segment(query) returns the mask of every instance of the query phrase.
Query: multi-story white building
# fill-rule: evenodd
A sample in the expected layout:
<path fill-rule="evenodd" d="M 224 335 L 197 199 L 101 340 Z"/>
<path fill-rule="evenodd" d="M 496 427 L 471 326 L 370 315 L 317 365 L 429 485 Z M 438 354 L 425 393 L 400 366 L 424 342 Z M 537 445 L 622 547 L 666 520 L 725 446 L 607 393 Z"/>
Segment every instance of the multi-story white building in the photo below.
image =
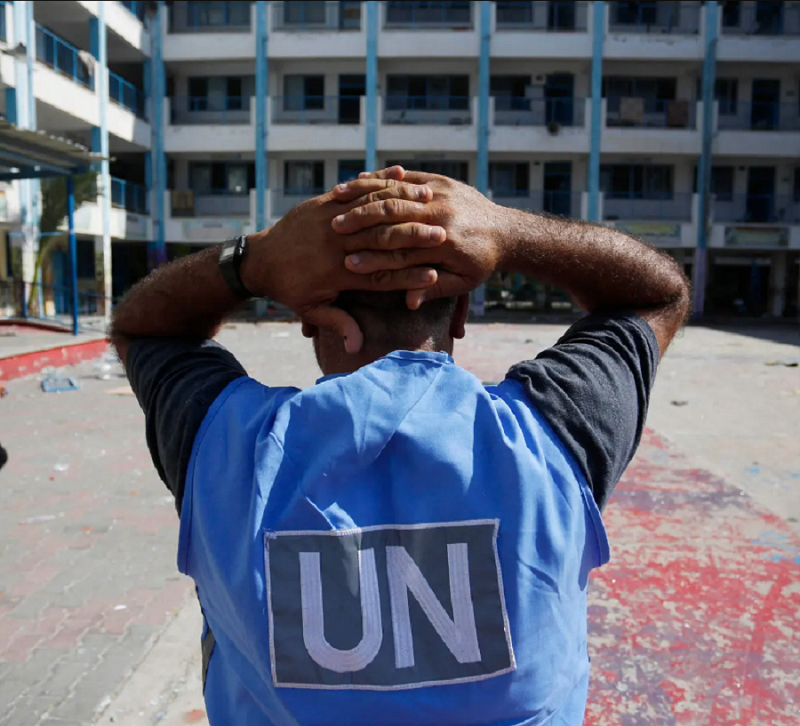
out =
<path fill-rule="evenodd" d="M 367 169 L 394 163 L 461 178 L 505 205 L 590 219 L 623 228 L 674 255 L 700 284 L 707 312 L 797 316 L 800 263 L 800 2 L 586 2 L 569 0 L 488 2 L 346 1 L 115 3 L 117 2 L 5 2 L 7 52 L 0 60 L 7 105 L 22 69 L 15 35 L 22 6 L 31 5 L 36 26 L 33 78 L 37 128 L 55 131 L 101 151 L 107 137 L 112 195 L 79 211 L 79 234 L 97 255 L 85 265 L 117 295 L 151 264 L 274 222 L 293 205 Z M 96 79 L 105 74 L 98 33 L 106 32 L 109 103 L 105 104 Z M 81 75 L 82 50 L 97 58 L 92 82 Z M 544 299 L 543 291 L 514 279 L 517 295 Z"/>

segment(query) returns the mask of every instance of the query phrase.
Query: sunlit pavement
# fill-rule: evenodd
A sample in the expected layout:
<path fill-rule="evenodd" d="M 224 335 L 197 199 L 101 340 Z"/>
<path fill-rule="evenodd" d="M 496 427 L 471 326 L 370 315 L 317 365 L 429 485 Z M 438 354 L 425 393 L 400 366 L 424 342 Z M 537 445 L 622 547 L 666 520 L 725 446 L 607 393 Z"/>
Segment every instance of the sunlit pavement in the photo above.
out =
<path fill-rule="evenodd" d="M 800 358 L 797 327 L 755 336 L 692 328 L 673 346 L 662 365 L 643 444 L 605 513 L 612 547 L 612 562 L 594 575 L 590 595 L 590 644 L 593 673 L 587 724 L 632 726 L 670 724 L 796 726 L 800 721 L 800 451 L 800 368 L 791 365 Z M 168 494 L 152 469 L 144 442 L 143 418 L 117 367 L 84 362 L 66 372 L 78 379 L 80 391 L 46 395 L 35 377 L 8 383 L 9 395 L 0 401 L 0 440 L 10 453 L 9 465 L 0 474 L 0 724 L 34 724 L 45 715 L 55 724 L 203 722 L 191 585 L 175 569 L 177 518 Z M 238 325 L 222 331 L 221 340 L 241 358 L 251 375 L 270 385 L 311 385 L 318 375 L 309 346 L 296 325 Z M 468 339 L 457 349 L 456 359 L 486 382 L 499 380 L 510 365 L 552 344 L 564 327 L 526 324 L 470 325 Z"/>

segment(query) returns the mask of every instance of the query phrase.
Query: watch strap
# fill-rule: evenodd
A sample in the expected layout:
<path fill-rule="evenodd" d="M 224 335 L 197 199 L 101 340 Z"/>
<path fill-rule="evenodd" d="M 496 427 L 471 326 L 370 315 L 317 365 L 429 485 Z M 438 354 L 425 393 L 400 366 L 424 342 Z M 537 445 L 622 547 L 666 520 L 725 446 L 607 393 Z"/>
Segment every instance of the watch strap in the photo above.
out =
<path fill-rule="evenodd" d="M 245 299 L 256 297 L 242 282 L 240 273 L 246 246 L 246 236 L 242 235 L 226 241 L 223 245 L 220 253 L 219 262 L 220 271 L 230 290 L 238 297 Z"/>

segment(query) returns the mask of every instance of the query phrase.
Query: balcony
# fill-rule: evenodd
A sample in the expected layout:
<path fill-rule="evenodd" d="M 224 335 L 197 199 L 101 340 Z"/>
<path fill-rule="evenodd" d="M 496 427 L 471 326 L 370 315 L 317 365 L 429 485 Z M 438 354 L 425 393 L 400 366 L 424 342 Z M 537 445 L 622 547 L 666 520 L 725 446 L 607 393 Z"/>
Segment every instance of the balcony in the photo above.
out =
<path fill-rule="evenodd" d="M 660 0 L 659 2 L 609 2 L 608 32 L 615 33 L 699 35 L 701 11 L 702 7 L 700 2 L 677 2 Z"/>
<path fill-rule="evenodd" d="M 361 103 L 361 96 L 320 96 L 299 95 L 295 96 L 280 96 L 271 98 L 272 116 L 272 123 L 277 124 L 359 124 L 361 119 L 360 107 Z"/>
<path fill-rule="evenodd" d="M 607 102 L 606 123 L 609 128 L 616 127 L 654 128 L 669 129 L 696 129 L 697 106 L 696 102 L 685 99 L 665 99 L 630 97 L 608 97 Z"/>
<path fill-rule="evenodd" d="M 57 73 L 70 79 L 74 82 L 93 90 L 94 86 L 93 68 L 94 64 L 93 59 L 87 51 L 80 51 L 69 43 L 42 26 L 36 23 L 36 59 L 51 68 Z"/>
<path fill-rule="evenodd" d="M 739 102 L 735 104 L 718 105 L 719 110 L 716 116 L 718 132 L 715 137 L 713 150 L 715 154 L 730 155 L 741 155 L 744 151 L 762 156 L 782 158 L 800 152 L 793 136 L 788 136 L 786 132 L 800 132 L 800 104 L 796 102 L 788 103 L 766 102 Z"/>
<path fill-rule="evenodd" d="M 229 1 L 191 1 L 172 4 L 169 8 L 169 33 L 210 33 L 229 32 L 234 33 L 249 32 L 251 27 L 251 18 L 250 3 Z"/>
<path fill-rule="evenodd" d="M 178 96 L 171 99 L 171 106 L 170 125 L 245 125 L 250 123 L 251 114 L 250 110 L 252 97 L 248 96 L 201 96 L 191 97 Z"/>
<path fill-rule="evenodd" d="M 399 95 L 385 97 L 385 102 L 383 120 L 383 124 L 448 125 L 470 125 L 472 121 L 472 110 L 469 96 L 414 96 Z"/>
<path fill-rule="evenodd" d="M 674 193 L 664 198 L 647 198 L 635 197 L 625 193 L 605 192 L 603 202 L 603 218 L 607 220 L 668 221 L 691 222 L 692 216 L 694 195 L 690 193 Z"/>
<path fill-rule="evenodd" d="M 236 194 L 226 192 L 196 195 L 190 190 L 174 190 L 166 192 L 165 204 L 168 211 L 165 231 L 167 242 L 190 243 L 218 243 L 227 239 L 255 231 L 253 223 L 255 216 L 255 191 Z"/>
<path fill-rule="evenodd" d="M 538 213 L 543 212 L 560 216 L 578 218 L 582 213 L 582 192 L 558 191 L 516 191 L 500 190 L 491 194 L 492 201 L 502 206 Z"/>
<path fill-rule="evenodd" d="M 588 114 L 590 102 L 583 98 L 533 99 L 517 97 L 493 97 L 490 106 L 490 152 L 518 152 L 520 148 L 530 152 L 553 153 L 589 153 L 589 121 Z"/>
<path fill-rule="evenodd" d="M 713 218 L 715 222 L 790 225 L 800 224 L 800 200 L 795 200 L 791 195 L 751 195 L 735 195 L 726 199 L 716 198 L 713 205 Z"/>
<path fill-rule="evenodd" d="M 462 1 L 420 2 L 413 0 L 403 0 L 399 2 L 391 1 L 385 3 L 384 28 L 389 29 L 421 30 L 430 29 L 464 29 L 473 27 L 472 2 Z"/>
<path fill-rule="evenodd" d="M 143 22 L 145 15 L 145 7 L 146 3 L 142 1 L 130 0 L 120 0 L 120 4 L 127 9 L 139 20 Z"/>
<path fill-rule="evenodd" d="M 361 96 L 299 96 L 276 96 L 269 99 L 268 112 L 271 123 L 269 131 L 269 145 L 271 151 L 308 151 L 312 150 L 349 152 L 363 149 L 366 143 L 365 128 L 365 99 Z"/>
<path fill-rule="evenodd" d="M 540 98 L 536 99 L 521 97 L 495 97 L 493 101 L 494 105 L 494 124 L 498 126 L 547 126 L 555 130 L 555 127 L 583 127 L 585 122 L 585 99 L 579 98 Z"/>
<path fill-rule="evenodd" d="M 146 120 L 145 111 L 145 96 L 143 91 L 128 81 L 119 76 L 113 72 L 109 72 L 109 99 L 121 107 L 133 113 L 140 119 Z"/>
<path fill-rule="evenodd" d="M 795 3 L 775 2 L 768 3 L 752 2 L 740 2 L 736 8 L 723 9 L 722 36 L 770 36 L 775 37 L 800 35 L 800 6 Z"/>
<path fill-rule="evenodd" d="M 250 193 L 237 193 L 225 191 L 202 193 L 175 190 L 172 194 L 171 207 L 173 217 L 250 217 Z"/>
<path fill-rule="evenodd" d="M 192 97 L 179 96 L 165 99 L 165 119 L 169 120 L 165 127 L 165 153 L 195 152 L 248 153 L 253 151 L 255 128 L 255 105 L 250 96 L 238 97 L 212 96 Z"/>
<path fill-rule="evenodd" d="M 277 2 L 272 4 L 272 31 L 296 33 L 330 31 L 357 31 L 361 29 L 361 2 L 314 2 L 293 0 L 289 2 Z"/>
<path fill-rule="evenodd" d="M 134 213 L 144 215 L 148 213 L 147 204 L 147 191 L 144 185 L 133 183 L 122 179 L 111 177 L 111 199 L 112 207 Z"/>
<path fill-rule="evenodd" d="M 530 2 L 495 2 L 495 27 L 497 31 L 514 30 L 560 32 L 585 32 L 587 28 L 588 2 L 567 0 L 542 1 L 537 0 Z"/>
<path fill-rule="evenodd" d="M 271 197 L 271 203 L 269 213 L 270 218 L 275 219 L 279 218 L 286 214 L 296 205 L 306 200 L 324 193 L 326 190 L 322 189 L 306 190 L 280 189 L 276 189 L 270 191 Z"/>

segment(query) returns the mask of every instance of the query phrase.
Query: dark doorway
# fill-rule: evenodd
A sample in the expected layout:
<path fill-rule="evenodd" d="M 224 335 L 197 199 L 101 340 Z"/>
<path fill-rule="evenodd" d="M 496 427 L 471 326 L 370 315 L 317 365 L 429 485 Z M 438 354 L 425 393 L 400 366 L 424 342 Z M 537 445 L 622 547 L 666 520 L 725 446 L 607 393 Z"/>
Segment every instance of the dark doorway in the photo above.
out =
<path fill-rule="evenodd" d="M 543 210 L 551 214 L 568 217 L 572 216 L 571 169 L 571 162 L 547 162 L 544 166 L 544 189 Z"/>
<path fill-rule="evenodd" d="M 779 0 L 761 0 L 756 2 L 755 15 L 755 24 L 754 33 L 765 35 L 778 35 L 782 34 L 783 19 L 783 7 L 784 3 Z"/>
<path fill-rule="evenodd" d="M 570 0 L 550 0 L 548 8 L 548 30 L 570 31 L 575 29 L 576 23 L 576 3 Z"/>
<path fill-rule="evenodd" d="M 339 75 L 339 102 L 338 123 L 343 124 L 358 124 L 361 122 L 360 115 L 360 98 L 365 95 L 365 75 Z"/>
<path fill-rule="evenodd" d="M 546 102 L 546 119 L 547 123 L 555 122 L 563 126 L 572 126 L 574 109 L 574 76 L 570 74 L 552 74 L 547 76 L 544 90 Z"/>
<path fill-rule="evenodd" d="M 773 221 L 775 200 L 775 167 L 750 167 L 748 175 L 746 221 L 751 222 L 768 222 Z"/>
<path fill-rule="evenodd" d="M 752 94 L 751 126 L 752 130 L 777 130 L 778 126 L 779 116 L 780 80 L 757 79 L 753 81 Z"/>

